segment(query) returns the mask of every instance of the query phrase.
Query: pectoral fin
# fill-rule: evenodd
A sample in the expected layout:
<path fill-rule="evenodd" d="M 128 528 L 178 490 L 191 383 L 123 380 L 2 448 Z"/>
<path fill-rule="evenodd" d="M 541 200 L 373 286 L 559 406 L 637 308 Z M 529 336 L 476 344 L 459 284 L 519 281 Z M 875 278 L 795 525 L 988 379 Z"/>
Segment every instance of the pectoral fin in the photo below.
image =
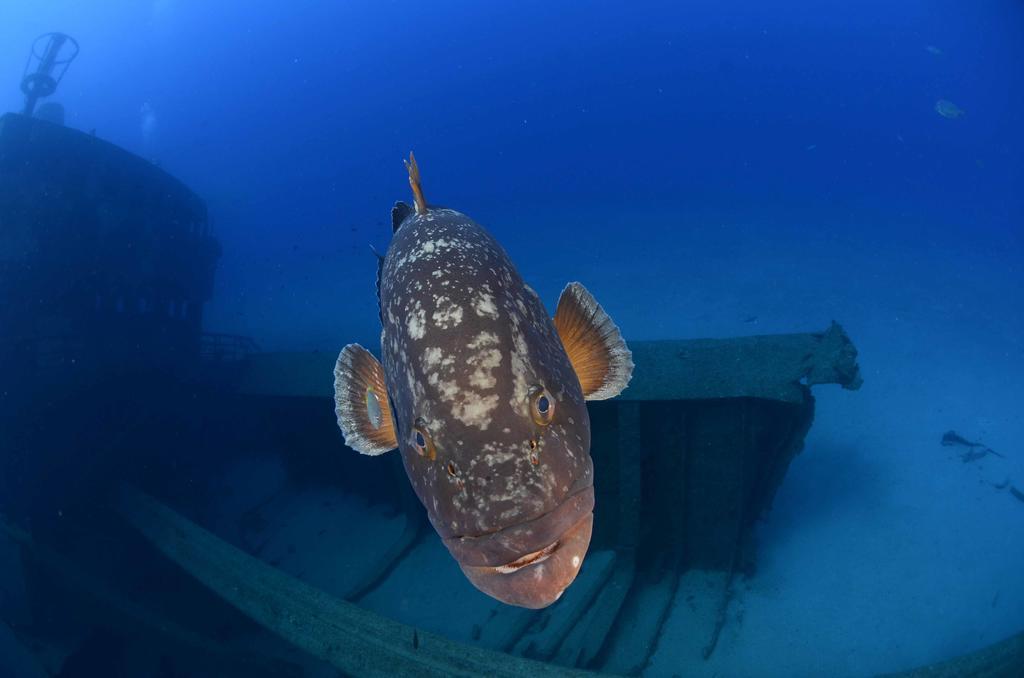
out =
<path fill-rule="evenodd" d="M 382 364 L 368 351 L 358 344 L 349 344 L 341 351 L 334 370 L 335 400 L 337 420 L 348 446 L 363 454 L 378 455 L 398 447 L 392 415 L 387 395 Z"/>
<path fill-rule="evenodd" d="M 616 325 L 582 284 L 574 282 L 567 285 L 560 296 L 554 319 L 554 323 L 570 361 L 578 377 L 587 400 L 602 400 L 615 397 L 625 389 L 632 375 L 633 365 L 631 354 Z"/>

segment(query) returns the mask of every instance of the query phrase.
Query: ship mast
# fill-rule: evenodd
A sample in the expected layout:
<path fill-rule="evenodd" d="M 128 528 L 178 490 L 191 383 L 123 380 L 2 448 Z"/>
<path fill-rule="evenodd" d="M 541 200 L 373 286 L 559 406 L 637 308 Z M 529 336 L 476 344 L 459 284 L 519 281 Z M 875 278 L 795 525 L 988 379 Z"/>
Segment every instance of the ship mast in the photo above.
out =
<path fill-rule="evenodd" d="M 21 90 L 25 95 L 24 115 L 31 116 L 39 99 L 50 96 L 55 92 L 60 81 L 79 52 L 78 42 L 66 34 L 55 32 L 41 35 L 33 43 L 21 80 Z M 63 49 L 68 45 L 70 49 Z M 62 49 L 65 53 L 62 57 Z"/>

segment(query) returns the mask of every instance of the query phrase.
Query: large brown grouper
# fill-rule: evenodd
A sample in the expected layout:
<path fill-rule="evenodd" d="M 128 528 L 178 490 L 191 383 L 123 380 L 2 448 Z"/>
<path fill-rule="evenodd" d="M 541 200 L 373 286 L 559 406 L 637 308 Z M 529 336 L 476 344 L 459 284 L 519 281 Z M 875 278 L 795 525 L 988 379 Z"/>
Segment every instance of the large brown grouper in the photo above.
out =
<path fill-rule="evenodd" d="M 556 600 L 577 575 L 591 538 L 594 500 L 589 419 L 585 401 L 615 397 L 626 387 L 633 370 L 631 355 L 614 323 L 581 284 L 571 283 L 562 292 L 553 321 L 535 292 L 523 281 L 504 250 L 485 229 L 458 211 L 426 205 L 414 157 L 407 163 L 415 207 L 399 202 L 392 211 L 394 236 L 377 274 L 383 365 L 357 343 L 344 347 L 335 367 L 336 414 L 348 446 L 373 456 L 398 447 L 410 480 L 433 525 L 467 577 L 479 589 L 503 602 L 530 608 L 543 608 Z"/>

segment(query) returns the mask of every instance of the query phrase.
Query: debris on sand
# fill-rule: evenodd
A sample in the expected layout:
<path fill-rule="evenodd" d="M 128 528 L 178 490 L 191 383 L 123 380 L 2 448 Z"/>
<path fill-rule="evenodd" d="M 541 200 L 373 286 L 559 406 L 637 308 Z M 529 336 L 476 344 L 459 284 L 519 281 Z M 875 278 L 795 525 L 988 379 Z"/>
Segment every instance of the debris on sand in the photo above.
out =
<path fill-rule="evenodd" d="M 960 452 L 959 455 L 964 463 L 975 461 L 981 459 L 990 454 L 998 457 L 1005 458 L 1003 455 L 980 443 L 970 441 L 951 430 L 942 435 L 941 445 L 948 447 L 963 447 L 967 449 Z"/>

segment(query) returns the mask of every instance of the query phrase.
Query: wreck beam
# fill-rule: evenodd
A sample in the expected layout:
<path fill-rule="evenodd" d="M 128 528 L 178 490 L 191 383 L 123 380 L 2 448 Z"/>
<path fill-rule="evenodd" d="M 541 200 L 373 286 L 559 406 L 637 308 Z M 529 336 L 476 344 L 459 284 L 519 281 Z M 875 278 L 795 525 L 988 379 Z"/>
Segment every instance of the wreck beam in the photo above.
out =
<path fill-rule="evenodd" d="M 265 628 L 303 650 L 350 675 L 388 677 L 405 675 L 428 676 L 488 676 L 514 678 L 529 676 L 559 678 L 590 675 L 582 671 L 549 665 L 452 641 L 441 636 L 401 624 L 331 596 L 235 548 L 137 489 L 124 487 L 119 508 L 122 516 L 160 551 L 211 590 Z"/>

